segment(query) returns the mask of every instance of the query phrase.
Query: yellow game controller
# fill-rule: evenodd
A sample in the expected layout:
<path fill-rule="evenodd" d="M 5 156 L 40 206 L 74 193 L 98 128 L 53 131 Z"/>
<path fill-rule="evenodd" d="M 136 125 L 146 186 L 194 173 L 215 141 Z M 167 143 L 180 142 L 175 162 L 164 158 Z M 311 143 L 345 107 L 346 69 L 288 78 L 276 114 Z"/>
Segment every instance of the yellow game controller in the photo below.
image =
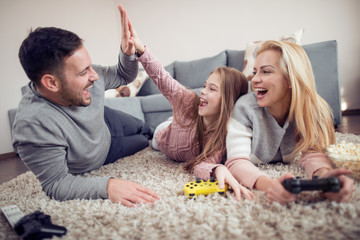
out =
<path fill-rule="evenodd" d="M 211 194 L 216 192 L 223 196 L 224 196 L 226 192 L 228 189 L 228 184 L 225 183 L 225 185 L 224 189 L 220 189 L 218 185 L 218 181 L 213 177 L 212 176 L 209 180 L 205 181 L 199 178 L 192 182 L 185 184 L 184 189 L 185 194 L 191 199 L 192 198 L 199 195 L 206 195 Z"/>

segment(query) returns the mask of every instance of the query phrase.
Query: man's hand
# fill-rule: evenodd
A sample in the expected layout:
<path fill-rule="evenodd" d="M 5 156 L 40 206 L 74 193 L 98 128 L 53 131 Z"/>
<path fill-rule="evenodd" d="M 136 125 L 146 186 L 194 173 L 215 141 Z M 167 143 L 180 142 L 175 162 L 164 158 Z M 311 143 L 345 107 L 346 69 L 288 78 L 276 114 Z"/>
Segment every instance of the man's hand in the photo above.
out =
<path fill-rule="evenodd" d="M 235 179 L 226 166 L 222 165 L 216 168 L 215 173 L 215 177 L 217 178 L 219 186 L 220 189 L 224 189 L 225 185 L 224 186 L 225 182 L 229 184 L 233 190 L 235 194 L 236 200 L 239 201 L 241 200 L 241 194 L 244 194 L 245 198 L 251 200 L 254 198 L 254 194 L 250 190 L 243 186 Z"/>
<path fill-rule="evenodd" d="M 351 198 L 354 191 L 355 191 L 354 180 L 344 175 L 349 174 L 352 172 L 350 171 L 342 168 L 338 168 L 336 169 L 332 169 L 325 172 L 319 176 L 319 178 L 338 177 L 342 185 L 340 190 L 338 193 L 330 192 L 324 192 L 323 195 L 327 198 L 331 200 L 333 200 L 337 202 L 349 202 Z"/>
<path fill-rule="evenodd" d="M 111 178 L 108 182 L 107 187 L 108 198 L 114 203 L 120 203 L 125 206 L 132 207 L 136 206 L 134 204 L 144 203 L 148 203 L 152 205 L 155 201 L 159 199 L 159 196 L 153 191 L 139 184 L 133 182 L 127 181 L 120 179 Z"/>
<path fill-rule="evenodd" d="M 118 6 L 118 7 L 121 17 L 121 24 L 122 28 L 121 37 L 121 49 L 124 54 L 129 55 L 129 56 L 134 54 L 135 52 L 135 47 L 133 39 L 131 38 L 130 27 L 130 23 L 126 11 L 120 3 Z"/>

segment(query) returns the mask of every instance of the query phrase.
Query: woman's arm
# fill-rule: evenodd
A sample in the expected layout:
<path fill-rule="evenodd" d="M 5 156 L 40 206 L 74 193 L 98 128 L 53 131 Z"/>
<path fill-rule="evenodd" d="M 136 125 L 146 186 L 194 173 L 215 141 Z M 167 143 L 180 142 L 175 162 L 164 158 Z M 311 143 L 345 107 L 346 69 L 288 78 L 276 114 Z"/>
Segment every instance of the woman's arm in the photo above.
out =
<path fill-rule="evenodd" d="M 282 204 L 296 200 L 296 195 L 290 193 L 281 185 L 282 181 L 288 178 L 293 178 L 293 175 L 287 174 L 278 179 L 272 179 L 259 169 L 250 161 L 251 145 L 252 133 L 251 129 L 247 128 L 243 125 L 239 123 L 236 119 L 232 118 L 229 123 L 227 139 L 226 138 L 228 159 L 226 162 L 226 166 L 234 177 L 243 185 L 251 189 L 255 188 L 266 193 L 269 201 L 270 202 L 276 201 Z"/>
<path fill-rule="evenodd" d="M 341 190 L 337 193 L 328 192 L 324 193 L 324 196 L 329 199 L 339 202 L 349 202 L 355 189 L 354 180 L 344 175 L 350 174 L 351 171 L 344 169 L 333 169 L 333 168 L 329 160 L 324 153 L 310 152 L 302 155 L 299 161 L 309 177 L 317 176 L 320 178 L 334 177 L 338 177 L 342 185 Z"/>
<path fill-rule="evenodd" d="M 251 147 L 252 133 L 251 129 L 243 125 L 234 118 L 231 118 L 228 127 L 228 132 L 226 140 L 227 158 L 225 165 L 230 171 L 235 178 L 242 184 L 247 187 L 251 189 L 253 188 L 256 181 L 260 176 L 266 176 L 266 174 L 260 171 L 254 164 L 250 162 Z"/>

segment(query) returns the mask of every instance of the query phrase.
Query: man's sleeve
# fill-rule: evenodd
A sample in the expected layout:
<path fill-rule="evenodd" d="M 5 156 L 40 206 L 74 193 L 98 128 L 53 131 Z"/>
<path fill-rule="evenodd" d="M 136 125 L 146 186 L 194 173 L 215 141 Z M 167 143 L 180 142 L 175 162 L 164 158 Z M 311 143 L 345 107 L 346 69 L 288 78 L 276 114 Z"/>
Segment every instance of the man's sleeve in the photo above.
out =
<path fill-rule="evenodd" d="M 125 85 L 131 82 L 136 78 L 138 71 L 138 62 L 136 59 L 135 55 L 129 56 L 125 54 L 120 50 L 119 56 L 118 57 L 118 61 L 117 65 L 111 66 L 106 67 L 98 65 L 92 65 L 92 66 L 99 76 L 99 79 L 103 79 L 105 83 L 105 90 L 109 89 L 113 89 L 118 87 L 121 85 Z"/>
<path fill-rule="evenodd" d="M 34 124 L 22 124 L 20 120 L 16 128 L 21 129 L 21 134 L 17 134 L 15 144 L 14 144 L 18 151 L 21 158 L 41 183 L 43 189 L 49 197 L 62 201 L 81 198 L 88 199 L 107 198 L 107 184 L 109 177 L 87 177 L 80 175 L 74 175 L 69 173 L 68 170 L 66 156 L 66 146 L 60 143 L 51 131 L 47 131 L 43 126 L 38 126 Z M 38 134 L 40 130 L 42 134 Z"/>

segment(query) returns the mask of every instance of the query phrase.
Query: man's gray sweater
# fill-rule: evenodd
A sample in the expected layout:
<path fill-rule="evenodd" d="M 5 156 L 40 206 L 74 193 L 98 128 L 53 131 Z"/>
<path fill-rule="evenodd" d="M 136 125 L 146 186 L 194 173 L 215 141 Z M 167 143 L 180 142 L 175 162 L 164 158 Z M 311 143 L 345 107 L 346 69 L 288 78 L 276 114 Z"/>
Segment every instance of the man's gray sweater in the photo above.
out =
<path fill-rule="evenodd" d="M 104 119 L 104 91 L 131 82 L 137 75 L 138 63 L 134 56 L 127 56 L 120 51 L 118 64 L 110 67 L 105 67 L 93 65 L 94 70 L 98 73 L 99 78 L 89 90 L 91 94 L 91 103 L 88 107 L 73 106 L 67 107 L 56 104 L 41 96 L 35 89 L 34 85 L 30 82 L 18 108 L 13 127 L 13 144 L 17 149 L 20 157 L 40 181 L 43 189 L 48 196 L 60 201 L 80 198 L 91 199 L 102 198 L 107 198 L 107 184 L 109 177 L 85 177 L 80 174 L 97 169 L 102 166 L 107 156 L 110 146 L 111 136 Z"/>

